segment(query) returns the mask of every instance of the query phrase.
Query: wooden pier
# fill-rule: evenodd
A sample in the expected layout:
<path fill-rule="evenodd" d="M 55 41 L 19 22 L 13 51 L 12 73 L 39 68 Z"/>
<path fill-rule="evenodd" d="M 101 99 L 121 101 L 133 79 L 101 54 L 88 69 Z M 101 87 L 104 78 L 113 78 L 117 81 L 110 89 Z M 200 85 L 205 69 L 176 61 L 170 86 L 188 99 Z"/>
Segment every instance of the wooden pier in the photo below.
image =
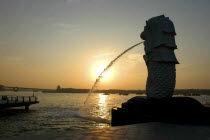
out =
<path fill-rule="evenodd" d="M 29 111 L 29 107 L 30 105 L 39 103 L 39 102 L 37 98 L 38 97 L 32 96 L 15 96 L 1 95 L 0 98 L 0 109 L 3 109 L 13 107 L 18 107 L 25 106 L 25 110 L 28 111 Z"/>

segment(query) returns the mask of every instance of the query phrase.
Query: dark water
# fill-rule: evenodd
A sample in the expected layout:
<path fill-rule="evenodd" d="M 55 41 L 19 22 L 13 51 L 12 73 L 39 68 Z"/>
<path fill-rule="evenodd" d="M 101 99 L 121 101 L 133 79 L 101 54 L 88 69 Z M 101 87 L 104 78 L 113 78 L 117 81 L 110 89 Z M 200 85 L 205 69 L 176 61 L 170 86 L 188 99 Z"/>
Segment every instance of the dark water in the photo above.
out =
<path fill-rule="evenodd" d="M 87 93 L 78 93 L 80 94 L 72 93 L 35 93 L 35 96 L 37 96 L 40 103 L 35 105 L 30 105 L 30 112 L 25 112 L 23 107 L 18 108 L 14 108 L 4 111 L 0 111 L 0 137 L 7 137 L 20 135 L 24 135 L 37 134 L 49 132 L 67 132 L 72 130 L 110 127 L 110 112 L 111 108 L 117 106 L 121 106 L 121 103 L 125 102 L 129 99 L 137 95 L 134 94 L 130 94 L 126 96 L 116 94 L 104 95 L 102 93 L 98 94 L 94 93 L 89 97 L 88 101 L 84 106 L 84 102 L 88 95 Z M 18 95 L 30 96 L 34 93 L 30 92 L 0 92 L 0 95 Z M 210 103 L 210 96 L 196 96 L 194 98 L 205 104 L 206 102 Z"/>
<path fill-rule="evenodd" d="M 80 94 L 72 93 L 35 93 L 35 94 L 40 102 L 39 104 L 31 105 L 29 113 L 24 111 L 24 107 L 14 108 L 4 111 L 0 111 L 0 137 L 4 137 L 20 135 L 37 134 L 48 132 L 61 132 L 73 130 L 78 129 L 84 129 L 97 128 L 110 127 L 110 109 L 115 106 L 120 106 L 122 102 L 126 101 L 132 97 L 136 96 L 135 94 L 131 94 L 127 96 L 120 95 L 116 94 L 105 95 L 101 94 L 91 94 L 91 97 L 89 97 L 88 103 L 84 105 L 84 102 L 87 97 L 87 93 L 78 93 Z M 18 95 L 31 96 L 33 92 L 0 92 L 0 95 Z"/>

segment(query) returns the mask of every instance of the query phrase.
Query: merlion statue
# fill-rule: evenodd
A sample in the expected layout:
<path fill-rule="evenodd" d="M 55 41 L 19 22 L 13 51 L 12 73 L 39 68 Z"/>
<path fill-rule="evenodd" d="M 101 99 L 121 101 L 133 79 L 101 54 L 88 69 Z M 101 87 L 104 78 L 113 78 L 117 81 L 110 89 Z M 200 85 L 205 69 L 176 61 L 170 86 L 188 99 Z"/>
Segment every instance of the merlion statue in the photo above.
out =
<path fill-rule="evenodd" d="M 143 56 L 147 66 L 148 72 L 148 74 L 146 86 L 146 90 L 147 98 L 154 98 L 159 99 L 167 97 L 172 97 L 174 91 L 176 80 L 176 70 L 175 65 L 179 63 L 176 58 L 174 51 L 177 47 L 176 45 L 174 36 L 176 35 L 175 29 L 173 23 L 169 18 L 163 15 L 155 17 L 154 17 L 146 21 L 146 27 L 145 25 L 144 30 L 141 34 L 140 37 L 144 40 L 145 40 L 144 44 L 145 48 L 145 55 Z"/>
<path fill-rule="evenodd" d="M 168 17 L 162 16 L 153 17 L 147 21 L 143 31 L 140 36 L 144 40 L 145 52 L 144 59 L 146 63 L 148 71 L 148 76 L 147 80 L 146 89 L 147 98 L 143 98 L 142 96 L 136 96 L 123 103 L 121 108 L 118 107 L 112 108 L 112 118 L 111 122 L 112 126 L 122 125 L 129 124 L 137 123 L 154 122 L 154 121 L 187 124 L 206 124 L 210 125 L 210 107 L 205 107 L 198 101 L 190 97 L 172 97 L 174 91 L 176 80 L 176 70 L 175 66 L 179 63 L 176 58 L 174 51 L 177 47 L 176 45 L 174 36 L 176 35 L 175 29 L 172 21 Z"/>

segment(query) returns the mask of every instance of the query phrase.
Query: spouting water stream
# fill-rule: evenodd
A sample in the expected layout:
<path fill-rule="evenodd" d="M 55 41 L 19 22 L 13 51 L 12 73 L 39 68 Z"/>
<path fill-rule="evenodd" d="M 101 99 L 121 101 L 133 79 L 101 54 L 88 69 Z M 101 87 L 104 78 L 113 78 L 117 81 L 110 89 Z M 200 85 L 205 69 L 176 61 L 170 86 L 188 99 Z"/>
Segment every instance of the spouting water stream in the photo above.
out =
<path fill-rule="evenodd" d="M 104 69 L 100 74 L 94 83 L 94 84 L 90 90 L 89 89 L 88 96 L 85 101 L 84 103 L 85 105 L 88 100 L 90 95 L 93 91 L 94 91 L 97 86 L 97 85 L 100 81 L 102 77 L 103 79 L 103 75 L 115 62 L 116 61 L 122 56 L 129 51 L 135 47 L 143 43 L 144 41 L 141 42 L 136 44 L 130 47 L 117 56 L 117 57 L 108 64 L 106 68 L 104 68 Z"/>

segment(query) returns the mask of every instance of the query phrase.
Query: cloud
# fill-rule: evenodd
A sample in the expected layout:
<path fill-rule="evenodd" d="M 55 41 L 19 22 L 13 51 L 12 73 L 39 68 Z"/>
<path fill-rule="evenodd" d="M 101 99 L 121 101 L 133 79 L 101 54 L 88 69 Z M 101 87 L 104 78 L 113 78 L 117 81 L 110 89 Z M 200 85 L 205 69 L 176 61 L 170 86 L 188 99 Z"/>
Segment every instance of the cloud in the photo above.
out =
<path fill-rule="evenodd" d="M 66 0 L 67 3 L 76 2 L 80 3 L 83 2 L 87 1 L 88 2 L 93 1 L 91 0 Z"/>
<path fill-rule="evenodd" d="M 128 63 L 135 64 L 139 62 L 143 62 L 143 59 L 139 53 L 131 53 L 133 54 L 129 54 L 127 57 L 126 62 Z"/>
<path fill-rule="evenodd" d="M 71 24 L 62 22 L 58 22 L 54 24 L 55 26 L 59 28 L 60 31 L 65 32 L 71 33 L 80 31 L 80 29 L 79 25 L 75 24 Z"/>
<path fill-rule="evenodd" d="M 8 56 L 7 59 L 8 62 L 16 63 L 23 64 L 25 63 L 25 58 L 21 56 Z"/>
<path fill-rule="evenodd" d="M 111 56 L 115 53 L 109 52 L 108 53 L 104 53 L 93 56 L 93 58 L 100 58 L 110 56 Z"/>
<path fill-rule="evenodd" d="M 83 3 L 83 4 L 97 2 L 102 0 L 66 0 L 66 3 L 71 3 L 69 4 L 76 3 Z"/>
<path fill-rule="evenodd" d="M 6 41 L 0 41 L 0 45 L 7 45 L 9 43 Z"/>
<path fill-rule="evenodd" d="M 75 25 L 67 23 L 56 23 L 56 25 L 60 27 L 65 28 L 71 29 L 77 27 L 77 25 Z"/>
<path fill-rule="evenodd" d="M 1 60 L 2 60 L 0 63 L 2 66 L 7 66 L 3 68 L 6 68 L 8 65 L 8 67 L 11 66 L 25 66 L 26 64 L 26 59 L 24 57 L 20 56 L 2 56 L 1 54 L 0 59 Z"/>
<path fill-rule="evenodd" d="M 76 0 L 66 0 L 67 4 L 69 2 L 75 1 Z"/>
<path fill-rule="evenodd" d="M 187 64 L 183 65 L 176 65 L 178 71 L 179 70 L 183 70 L 188 69 L 194 65 L 191 64 Z"/>

